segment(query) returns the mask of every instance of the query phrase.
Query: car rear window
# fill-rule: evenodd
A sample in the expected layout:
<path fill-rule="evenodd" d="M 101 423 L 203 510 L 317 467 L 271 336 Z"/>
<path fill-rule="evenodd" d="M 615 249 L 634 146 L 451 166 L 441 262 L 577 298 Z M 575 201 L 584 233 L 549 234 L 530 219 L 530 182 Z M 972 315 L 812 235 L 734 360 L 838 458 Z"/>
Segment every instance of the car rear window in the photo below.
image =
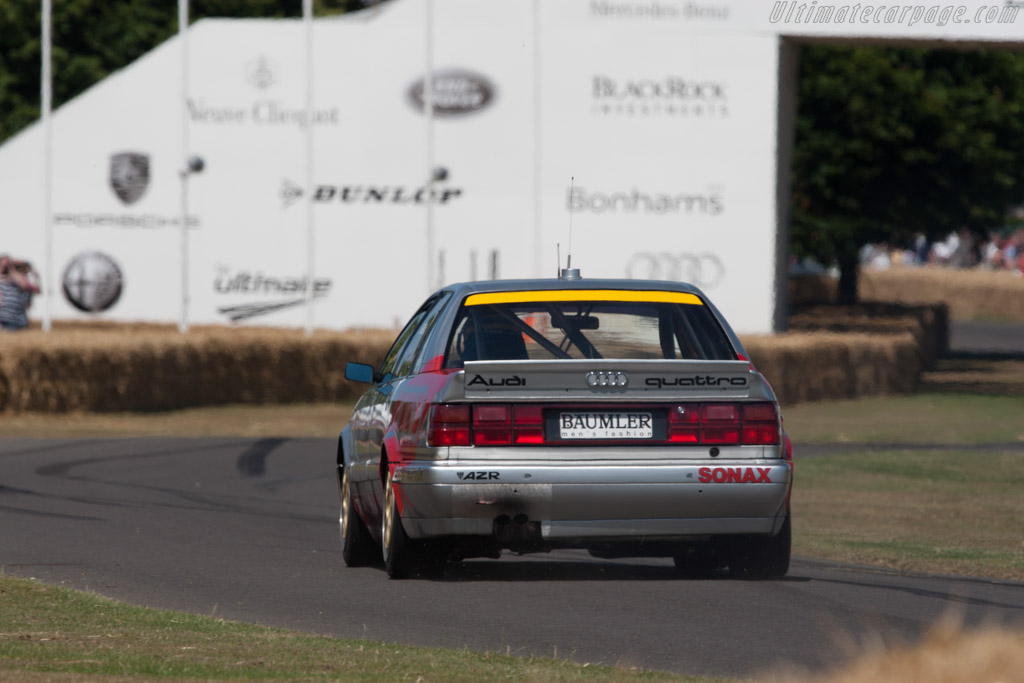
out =
<path fill-rule="evenodd" d="M 477 360 L 604 359 L 666 359 L 735 360 L 736 356 L 727 336 L 710 311 L 696 296 L 682 293 L 662 301 L 567 300 L 529 301 L 529 294 L 520 292 L 520 296 L 478 295 L 468 297 L 456 321 L 446 355 L 446 367 L 461 367 L 464 362 Z M 539 292 L 538 297 L 558 298 L 546 292 Z M 635 293 L 629 291 L 630 298 L 637 298 Z"/>

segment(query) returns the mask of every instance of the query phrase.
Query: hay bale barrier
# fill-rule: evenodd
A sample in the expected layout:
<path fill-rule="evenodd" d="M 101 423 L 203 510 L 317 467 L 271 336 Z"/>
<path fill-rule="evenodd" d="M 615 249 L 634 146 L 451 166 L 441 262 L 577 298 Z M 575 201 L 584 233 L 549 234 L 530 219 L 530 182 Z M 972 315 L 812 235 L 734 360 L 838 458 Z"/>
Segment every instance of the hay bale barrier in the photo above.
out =
<path fill-rule="evenodd" d="M 919 358 L 921 369 L 927 370 L 934 369 L 939 359 L 946 355 L 949 349 L 949 315 L 945 304 L 931 304 L 915 305 L 881 302 L 863 302 L 852 306 L 842 306 L 821 304 L 796 307 L 789 321 L 791 331 L 812 332 L 831 332 L 888 335 L 910 332 L 919 348 Z"/>
<path fill-rule="evenodd" d="M 378 365 L 396 334 L 393 330 L 317 331 L 309 338 L 301 330 L 202 326 L 181 335 L 172 325 L 92 323 L 59 323 L 50 334 L 35 330 L 0 336 L 0 413 L 147 412 L 213 405 L 338 401 L 353 400 L 364 388 L 344 380 L 344 365 L 350 361 Z M 826 307 L 810 308 L 794 318 L 794 332 L 743 339 L 755 365 L 767 376 L 783 404 L 913 391 L 920 373 L 936 352 L 933 340 L 946 338 L 944 316 L 907 314 L 906 307 L 877 306 L 854 310 Z"/>
<path fill-rule="evenodd" d="M 911 392 L 916 386 L 922 369 L 920 348 L 911 332 L 902 331 L 890 334 L 841 333 L 827 332 L 795 332 L 769 336 L 744 338 L 744 343 L 756 367 L 768 380 L 782 405 L 823 400 L 850 399 L 859 397 Z"/>
<path fill-rule="evenodd" d="M 858 280 L 858 295 L 861 300 L 916 306 L 940 304 L 947 307 L 950 318 L 956 320 L 987 320 L 1011 322 L 1024 322 L 1024 277 L 1011 271 L 992 271 L 984 269 L 958 269 L 946 267 L 927 266 L 923 267 L 898 267 L 887 270 L 861 268 Z M 837 279 L 826 276 L 805 275 L 789 278 L 789 297 L 792 306 L 835 302 Z"/>
<path fill-rule="evenodd" d="M 281 403 L 348 400 L 359 394 L 360 387 L 343 379 L 346 361 L 378 364 L 395 336 L 393 331 L 318 332 L 307 338 L 301 330 L 254 328 L 198 327 L 180 335 L 173 327 L 120 325 L 78 327 L 64 325 L 49 333 L 34 330 L 0 336 L 0 412 L 146 412 L 208 405 Z"/>

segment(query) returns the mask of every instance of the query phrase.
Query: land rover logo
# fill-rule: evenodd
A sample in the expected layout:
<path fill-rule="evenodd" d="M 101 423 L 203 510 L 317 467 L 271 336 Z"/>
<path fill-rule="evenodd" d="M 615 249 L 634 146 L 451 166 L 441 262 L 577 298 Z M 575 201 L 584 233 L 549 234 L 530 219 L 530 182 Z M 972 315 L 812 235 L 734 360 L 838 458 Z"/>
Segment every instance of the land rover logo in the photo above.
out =
<path fill-rule="evenodd" d="M 438 117 L 457 117 L 475 113 L 485 108 L 496 98 L 496 87 L 484 76 L 462 69 L 437 70 L 433 74 L 433 105 L 434 115 Z M 419 112 L 425 112 L 424 91 L 424 77 L 411 84 L 407 94 L 408 100 Z"/>
<path fill-rule="evenodd" d="M 601 371 L 599 372 L 588 372 L 586 376 L 586 383 L 590 388 L 613 387 L 623 388 L 627 386 L 629 379 L 627 373 L 619 371 Z"/>
<path fill-rule="evenodd" d="M 62 286 L 65 297 L 76 308 L 87 313 L 98 313 L 109 309 L 117 302 L 122 292 L 123 283 L 121 270 L 117 263 L 108 255 L 100 252 L 83 252 L 75 256 L 64 269 L 62 280 Z"/>
<path fill-rule="evenodd" d="M 111 155 L 110 162 L 110 186 L 118 198 L 126 205 L 131 205 L 141 198 L 148 186 L 150 177 L 150 162 L 149 155 L 135 152 L 125 152 Z"/>

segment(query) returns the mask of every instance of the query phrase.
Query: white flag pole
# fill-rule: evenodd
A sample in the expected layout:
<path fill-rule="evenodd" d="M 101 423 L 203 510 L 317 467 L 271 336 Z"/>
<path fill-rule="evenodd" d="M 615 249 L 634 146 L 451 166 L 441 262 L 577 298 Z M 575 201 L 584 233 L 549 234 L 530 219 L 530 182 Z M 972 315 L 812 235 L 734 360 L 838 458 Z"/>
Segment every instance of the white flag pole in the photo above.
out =
<path fill-rule="evenodd" d="M 534 259 L 533 276 L 538 279 L 543 274 L 542 210 L 542 132 L 541 99 L 542 95 L 541 78 L 541 29 L 539 0 L 533 0 L 532 12 L 533 16 L 532 28 L 533 38 L 533 163 L 533 221 Z"/>
<path fill-rule="evenodd" d="M 433 0 L 425 0 L 425 71 L 423 96 L 426 125 L 427 191 L 426 207 L 427 217 L 426 232 L 427 292 L 432 292 L 439 286 L 435 279 L 435 271 L 434 267 L 435 257 L 434 210 L 435 165 L 434 152 L 434 84 L 433 51 L 434 5 Z"/>
<path fill-rule="evenodd" d="M 307 262 L 306 316 L 305 331 L 307 337 L 313 334 L 314 318 L 315 248 L 314 216 L 313 207 L 313 156 L 314 152 L 313 137 L 313 7 L 312 0 L 303 0 L 303 21 L 305 33 L 306 80 L 305 181 L 307 196 L 306 206 Z"/>
<path fill-rule="evenodd" d="M 52 99 L 51 35 L 52 15 L 51 0 L 42 0 L 41 24 L 42 59 L 41 68 L 41 119 L 43 134 L 43 174 L 42 201 L 44 240 L 43 282 L 44 314 L 42 325 L 43 330 L 47 331 L 51 330 L 54 283 L 53 266 L 53 241 L 51 216 L 52 158 L 52 132 L 51 121 Z"/>
<path fill-rule="evenodd" d="M 180 172 L 181 184 L 180 192 L 181 206 L 180 225 L 181 307 L 178 330 L 183 333 L 188 331 L 189 285 L 188 211 L 189 140 L 188 108 L 187 104 L 188 90 L 188 39 L 187 35 L 189 11 L 188 0 L 178 0 L 179 39 L 181 47 L 181 91 L 180 95 L 181 117 L 181 157 L 183 166 Z"/>

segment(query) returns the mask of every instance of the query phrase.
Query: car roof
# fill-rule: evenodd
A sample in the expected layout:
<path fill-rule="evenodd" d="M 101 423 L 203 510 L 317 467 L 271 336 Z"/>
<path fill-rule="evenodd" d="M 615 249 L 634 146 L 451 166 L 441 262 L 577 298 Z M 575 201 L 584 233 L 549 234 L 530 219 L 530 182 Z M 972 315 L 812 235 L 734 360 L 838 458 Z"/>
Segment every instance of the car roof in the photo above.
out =
<path fill-rule="evenodd" d="M 494 292 L 543 290 L 587 290 L 600 289 L 641 291 L 646 290 L 680 292 L 694 294 L 703 297 L 703 293 L 697 288 L 687 283 L 668 281 L 632 279 L 593 279 L 583 278 L 572 280 L 554 278 L 540 279 L 493 280 L 456 283 L 444 287 L 442 291 L 450 291 L 459 296 L 483 292 Z"/>

